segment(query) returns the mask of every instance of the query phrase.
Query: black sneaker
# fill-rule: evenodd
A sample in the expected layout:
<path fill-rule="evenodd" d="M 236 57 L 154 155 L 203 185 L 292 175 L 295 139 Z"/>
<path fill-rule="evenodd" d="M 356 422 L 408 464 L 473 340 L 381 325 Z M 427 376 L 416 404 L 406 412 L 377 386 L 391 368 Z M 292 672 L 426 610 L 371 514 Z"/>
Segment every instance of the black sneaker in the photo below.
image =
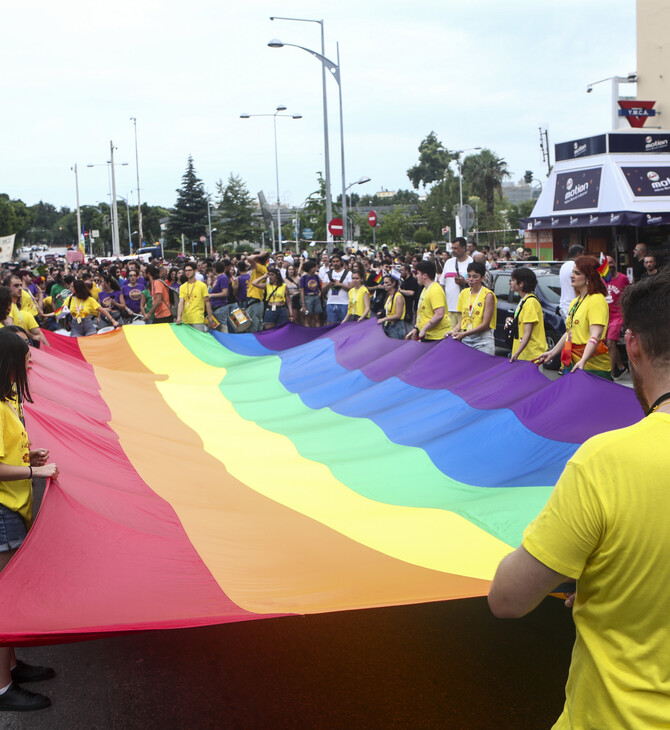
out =
<path fill-rule="evenodd" d="M 13 681 L 19 684 L 42 681 L 54 678 L 56 673 L 52 668 L 48 667 L 30 665 L 18 659 L 17 664 L 11 671 L 11 676 Z"/>
<path fill-rule="evenodd" d="M 621 369 L 615 368 L 613 371 L 613 376 L 616 380 L 617 379 L 622 376 L 627 372 L 628 372 L 628 368 L 624 365 Z"/>
<path fill-rule="evenodd" d="M 0 711 L 32 711 L 44 709 L 51 705 L 50 699 L 43 695 L 29 691 L 12 682 L 10 686 L 6 692 L 0 696 Z"/>

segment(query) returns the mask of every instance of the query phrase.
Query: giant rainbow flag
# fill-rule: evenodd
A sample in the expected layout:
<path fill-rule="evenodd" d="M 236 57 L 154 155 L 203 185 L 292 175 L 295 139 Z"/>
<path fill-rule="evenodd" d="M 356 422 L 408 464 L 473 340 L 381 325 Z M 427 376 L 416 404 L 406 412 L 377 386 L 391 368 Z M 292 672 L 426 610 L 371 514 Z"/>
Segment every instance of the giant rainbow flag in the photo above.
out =
<path fill-rule="evenodd" d="M 631 390 L 578 372 L 550 383 L 532 364 L 490 357 L 451 340 L 429 344 L 387 339 L 375 321 L 307 330 L 293 325 L 254 335 L 206 334 L 184 326 L 125 327 L 119 332 L 77 340 L 51 335 L 52 348 L 35 351 L 31 383 L 35 404 L 26 406 L 28 432 L 35 447 L 48 447 L 62 474 L 51 484 L 26 543 L 0 577 L 0 641 L 17 645 L 66 641 L 115 632 L 195 626 L 265 617 L 450 599 L 485 595 L 499 560 L 520 542 L 523 529 L 542 507 L 567 460 L 589 435 L 635 422 L 642 414 Z"/>

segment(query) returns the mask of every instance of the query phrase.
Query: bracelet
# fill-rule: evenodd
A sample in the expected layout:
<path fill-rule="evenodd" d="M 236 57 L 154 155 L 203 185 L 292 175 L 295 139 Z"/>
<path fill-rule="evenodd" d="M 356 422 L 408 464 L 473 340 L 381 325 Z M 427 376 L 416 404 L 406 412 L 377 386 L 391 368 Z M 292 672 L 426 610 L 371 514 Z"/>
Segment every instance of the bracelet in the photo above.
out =
<path fill-rule="evenodd" d="M 32 481 L 33 475 L 33 469 L 32 465 L 29 465 L 30 474 L 29 475 L 29 479 L 31 479 Z"/>
<path fill-rule="evenodd" d="M 591 342 L 597 345 L 599 341 L 596 337 L 590 337 L 588 341 L 589 343 Z"/>

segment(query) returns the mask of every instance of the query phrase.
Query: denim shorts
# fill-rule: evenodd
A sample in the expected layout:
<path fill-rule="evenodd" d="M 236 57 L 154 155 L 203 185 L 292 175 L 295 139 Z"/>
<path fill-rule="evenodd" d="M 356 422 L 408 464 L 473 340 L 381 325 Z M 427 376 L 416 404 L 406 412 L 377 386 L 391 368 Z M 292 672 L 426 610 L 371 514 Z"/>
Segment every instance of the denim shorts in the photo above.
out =
<path fill-rule="evenodd" d="M 344 304 L 327 304 L 326 307 L 327 324 L 338 324 L 343 321 L 347 314 L 348 307 Z"/>
<path fill-rule="evenodd" d="M 320 294 L 306 294 L 305 297 L 305 308 L 307 311 L 307 315 L 323 314 L 323 308 Z"/>
<path fill-rule="evenodd" d="M 281 325 L 289 321 L 289 314 L 286 306 L 277 306 L 274 312 L 269 304 L 264 316 L 264 323 L 267 324 Z"/>
<path fill-rule="evenodd" d="M 0 503 L 0 552 L 7 552 L 18 548 L 22 544 L 26 537 L 27 531 L 25 523 L 21 515 L 17 512 L 11 510 Z"/>

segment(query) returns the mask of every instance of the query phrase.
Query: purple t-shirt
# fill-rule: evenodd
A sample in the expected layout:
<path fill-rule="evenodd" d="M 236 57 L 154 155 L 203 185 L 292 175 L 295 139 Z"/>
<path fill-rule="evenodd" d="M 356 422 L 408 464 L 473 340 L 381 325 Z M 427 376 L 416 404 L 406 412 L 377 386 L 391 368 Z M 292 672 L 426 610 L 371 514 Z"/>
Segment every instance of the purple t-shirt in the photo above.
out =
<path fill-rule="evenodd" d="M 315 274 L 308 275 L 306 274 L 301 277 L 299 284 L 300 288 L 304 290 L 305 295 L 314 294 L 320 294 L 321 289 L 319 276 Z"/>
<path fill-rule="evenodd" d="M 141 312 L 142 287 L 137 284 L 134 287 L 129 284 L 122 285 L 122 290 L 125 300 L 127 308 L 139 315 Z"/>
<path fill-rule="evenodd" d="M 247 286 L 249 282 L 250 278 L 250 274 L 244 273 L 238 277 L 238 290 L 237 295 L 238 301 L 242 301 L 247 299 Z"/>
<path fill-rule="evenodd" d="M 119 289 L 119 291 L 114 290 L 110 292 L 103 291 L 98 294 L 100 305 L 108 309 L 112 310 L 115 301 L 118 305 L 120 302 L 120 297 L 122 293 Z"/>
<path fill-rule="evenodd" d="M 221 274 L 217 278 L 210 292 L 210 302 L 213 310 L 219 307 L 226 305 L 228 302 L 228 297 L 211 296 L 229 288 L 229 279 L 225 274 Z"/>

